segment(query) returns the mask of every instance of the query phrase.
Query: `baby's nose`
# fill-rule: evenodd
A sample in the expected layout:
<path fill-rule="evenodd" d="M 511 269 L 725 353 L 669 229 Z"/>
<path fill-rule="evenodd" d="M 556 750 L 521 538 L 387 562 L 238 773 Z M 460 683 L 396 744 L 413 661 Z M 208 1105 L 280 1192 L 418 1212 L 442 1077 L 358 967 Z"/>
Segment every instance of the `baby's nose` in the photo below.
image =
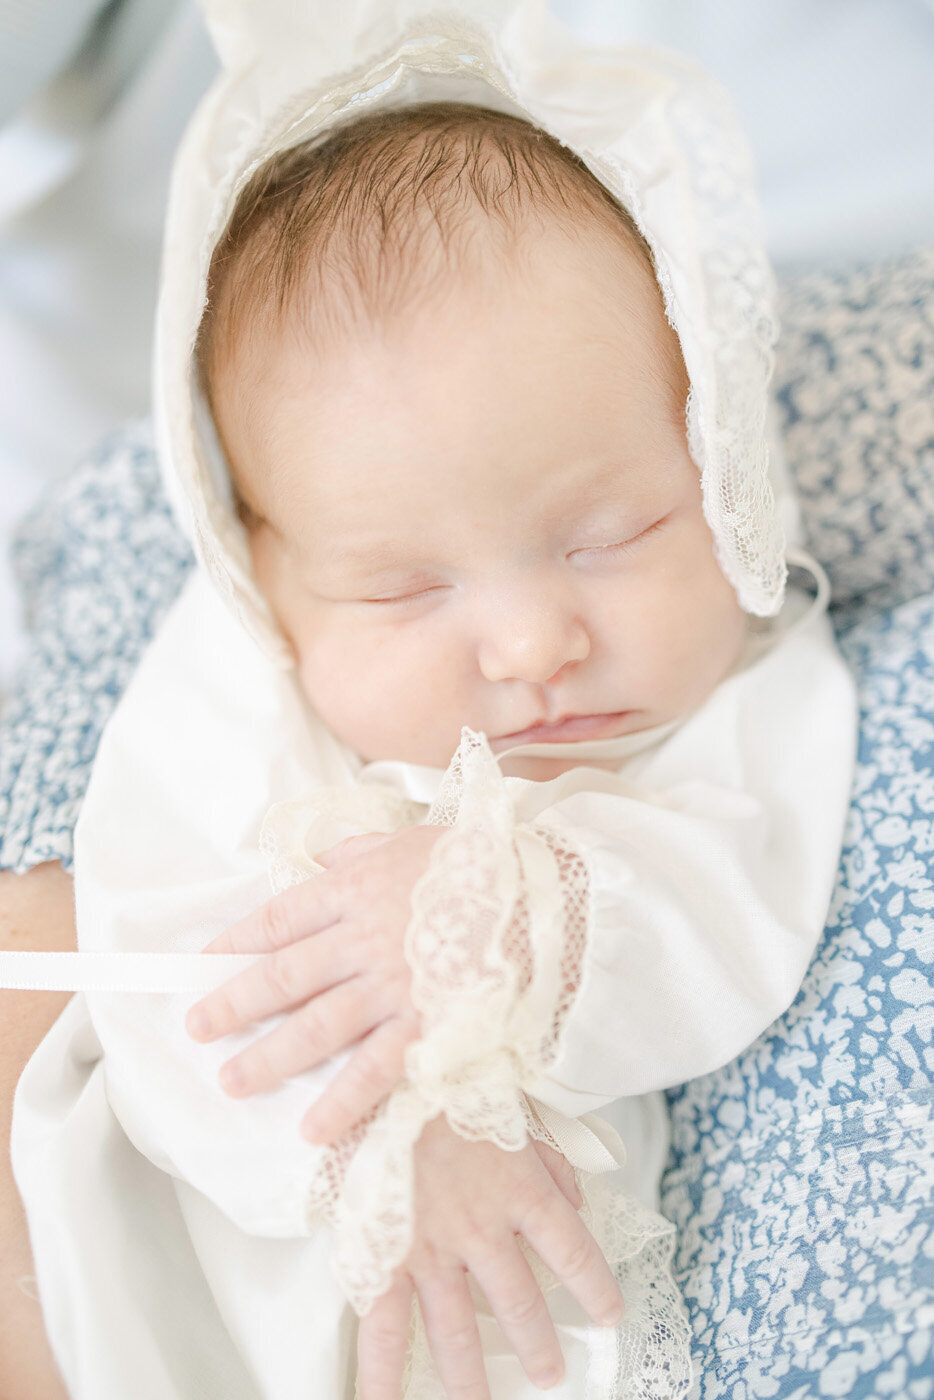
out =
<path fill-rule="evenodd" d="M 590 639 L 584 621 L 569 608 L 551 603 L 542 594 L 502 603 L 488 615 L 478 643 L 478 662 L 482 675 L 489 681 L 516 679 L 535 684 L 544 684 L 554 679 L 565 666 L 584 660 L 590 653 Z"/>

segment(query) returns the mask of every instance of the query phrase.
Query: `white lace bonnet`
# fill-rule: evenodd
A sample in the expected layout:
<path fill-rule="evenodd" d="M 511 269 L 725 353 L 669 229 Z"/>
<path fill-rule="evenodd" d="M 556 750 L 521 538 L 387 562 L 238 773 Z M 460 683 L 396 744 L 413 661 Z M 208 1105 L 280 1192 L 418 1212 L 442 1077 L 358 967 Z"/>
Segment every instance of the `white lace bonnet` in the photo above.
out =
<path fill-rule="evenodd" d="M 262 0 L 203 0 L 223 69 L 192 118 L 177 157 L 169 205 L 156 341 L 156 422 L 163 468 L 173 501 L 213 581 L 266 652 L 288 667 L 292 657 L 253 579 L 244 532 L 231 507 L 228 474 L 193 375 L 192 350 L 205 302 L 210 257 L 246 181 L 270 155 L 329 130 L 367 110 L 444 99 L 484 105 L 529 119 L 571 149 L 628 209 L 652 249 L 669 319 L 679 336 L 690 385 L 687 413 L 688 447 L 702 475 L 704 507 L 721 567 L 747 612 L 770 617 L 781 607 L 786 573 L 784 543 L 769 467 L 767 392 L 777 328 L 773 310 L 773 280 L 764 249 L 749 153 L 725 94 L 707 74 L 676 54 L 641 46 L 585 47 L 550 14 L 544 0 L 471 0 L 433 5 L 422 0 Z"/>

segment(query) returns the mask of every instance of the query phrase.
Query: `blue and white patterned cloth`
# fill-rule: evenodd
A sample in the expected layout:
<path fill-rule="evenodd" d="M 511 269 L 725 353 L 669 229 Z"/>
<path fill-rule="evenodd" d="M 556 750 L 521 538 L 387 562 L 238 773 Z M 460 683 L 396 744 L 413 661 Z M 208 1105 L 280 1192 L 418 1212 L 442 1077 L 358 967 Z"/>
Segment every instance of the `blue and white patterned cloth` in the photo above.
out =
<path fill-rule="evenodd" d="M 859 681 L 862 711 L 858 770 L 836 889 L 824 937 L 794 1005 L 730 1066 L 669 1092 L 674 1144 L 662 1187 L 662 1210 L 678 1227 L 677 1279 L 692 1315 L 703 1400 L 934 1399 L 934 573 L 934 248 L 873 268 L 801 277 L 785 288 L 783 341 L 777 384 L 789 461 L 798 484 L 809 546 L 830 574 L 841 646 Z M 100 731 L 160 618 L 179 590 L 192 560 L 164 505 L 147 427 L 139 424 L 111 438 L 29 522 L 18 544 L 17 561 L 36 641 L 19 690 L 0 721 L 0 867 L 22 869 L 51 858 L 70 864 L 72 831 Z"/>
<path fill-rule="evenodd" d="M 819 272 L 797 278 L 783 288 L 782 323 L 775 387 L 783 421 L 783 442 L 798 491 L 811 550 L 827 570 L 832 584 L 835 625 L 843 632 L 855 621 L 919 596 L 934 587 L 934 244 L 899 259 L 832 275 Z"/>
<path fill-rule="evenodd" d="M 103 728 L 161 618 L 178 593 L 194 560 L 165 499 L 148 423 L 140 421 L 111 435 L 29 516 L 14 545 L 14 561 L 33 642 L 15 693 L 0 715 L 0 868 L 21 872 L 48 860 L 59 860 L 70 871 L 73 851 L 72 834 Z"/>
<path fill-rule="evenodd" d="M 842 650 L 860 681 L 861 727 L 858 770 L 839 876 L 824 937 L 793 1006 L 730 1066 L 669 1092 L 674 1145 L 662 1186 L 662 1212 L 678 1226 L 677 1277 L 689 1306 L 704 1374 L 704 1400 L 793 1400 L 827 1396 L 928 1400 L 934 1393 L 934 732 L 934 595 L 930 594 L 854 626 L 842 640 Z"/>

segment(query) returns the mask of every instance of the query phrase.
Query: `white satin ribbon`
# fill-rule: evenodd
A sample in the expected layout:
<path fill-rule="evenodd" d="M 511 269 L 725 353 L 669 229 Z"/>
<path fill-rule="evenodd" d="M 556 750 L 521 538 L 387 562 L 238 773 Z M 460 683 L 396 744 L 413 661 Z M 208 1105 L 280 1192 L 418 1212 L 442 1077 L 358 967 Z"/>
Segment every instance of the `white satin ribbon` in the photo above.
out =
<path fill-rule="evenodd" d="M 167 994 L 187 992 L 208 992 L 268 954 L 194 954 L 105 952 L 88 950 L 66 952 L 0 951 L 0 989 L 72 991 L 106 991 Z"/>

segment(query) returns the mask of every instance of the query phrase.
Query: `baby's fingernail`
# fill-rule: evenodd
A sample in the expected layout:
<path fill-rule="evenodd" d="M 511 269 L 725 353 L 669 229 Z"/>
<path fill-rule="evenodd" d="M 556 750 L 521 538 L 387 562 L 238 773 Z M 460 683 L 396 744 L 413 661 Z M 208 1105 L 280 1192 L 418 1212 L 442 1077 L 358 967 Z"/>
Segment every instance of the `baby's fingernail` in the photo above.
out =
<path fill-rule="evenodd" d="M 226 1092 L 236 1094 L 242 1091 L 245 1086 L 245 1076 L 242 1069 L 233 1062 L 229 1062 L 222 1066 L 219 1077 L 221 1086 Z"/>
<path fill-rule="evenodd" d="M 190 1035 L 200 1039 L 207 1038 L 211 1033 L 211 1023 L 209 1015 L 205 1010 L 198 1008 L 189 1012 L 186 1021 L 186 1027 Z"/>
<path fill-rule="evenodd" d="M 537 1374 L 534 1379 L 534 1383 L 538 1389 L 549 1389 L 556 1385 L 563 1377 L 563 1368 L 553 1367 Z"/>
<path fill-rule="evenodd" d="M 622 1320 L 625 1314 L 625 1304 L 621 1301 L 605 1313 L 601 1320 L 603 1326 L 614 1326 L 619 1324 Z"/>

